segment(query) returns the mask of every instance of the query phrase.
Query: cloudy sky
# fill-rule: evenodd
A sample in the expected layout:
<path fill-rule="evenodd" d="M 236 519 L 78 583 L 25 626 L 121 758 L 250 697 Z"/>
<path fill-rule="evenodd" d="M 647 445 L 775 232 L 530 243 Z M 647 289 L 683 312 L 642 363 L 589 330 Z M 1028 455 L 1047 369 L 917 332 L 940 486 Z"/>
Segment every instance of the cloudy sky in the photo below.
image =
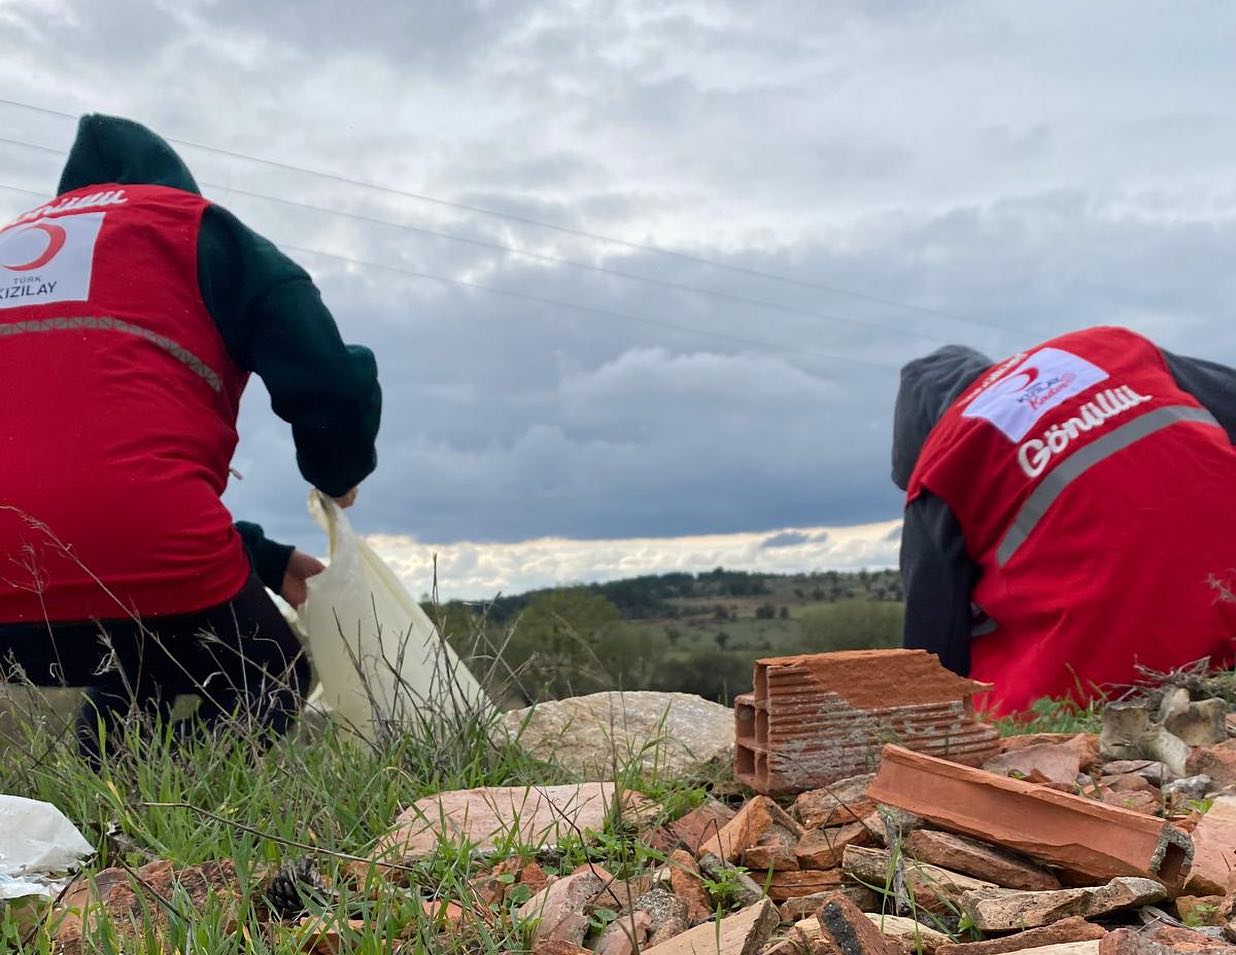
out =
<path fill-rule="evenodd" d="M 15 214 L 51 191 L 80 111 L 130 115 L 175 140 L 208 193 L 281 245 L 315 275 L 346 336 L 377 351 L 387 403 L 376 472 L 351 515 L 420 593 L 433 552 L 445 596 L 670 569 L 855 567 L 894 563 L 899 498 L 888 477 L 890 421 L 899 364 L 941 344 L 960 341 L 999 357 L 1056 333 L 1095 323 L 1129 324 L 1181 352 L 1236 363 L 1233 244 L 1236 234 L 1236 9 L 1224 3 L 902 2 L 615 0 L 359 0 L 332 2 L 0 0 L 0 214 Z M 287 432 L 256 381 L 247 396 L 230 507 L 283 538 L 320 552 Z"/>

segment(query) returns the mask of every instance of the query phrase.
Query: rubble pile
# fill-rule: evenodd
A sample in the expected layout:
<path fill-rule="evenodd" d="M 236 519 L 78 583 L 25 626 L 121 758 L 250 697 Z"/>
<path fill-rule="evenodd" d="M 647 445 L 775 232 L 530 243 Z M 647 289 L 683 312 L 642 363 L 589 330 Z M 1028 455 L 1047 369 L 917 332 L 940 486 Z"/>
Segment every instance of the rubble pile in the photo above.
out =
<path fill-rule="evenodd" d="M 378 879 L 403 880 L 408 868 L 451 842 L 470 847 L 475 863 L 471 898 L 438 899 L 434 886 L 407 884 L 442 930 L 458 935 L 472 922 L 526 925 L 533 955 L 691 955 L 1001 955 L 1012 952 L 1057 955 L 1236 955 L 1236 723 L 1222 700 L 1196 700 L 1179 687 L 1142 704 L 1110 705 L 1100 734 L 998 736 L 969 711 L 968 687 L 939 683 L 928 693 L 965 691 L 945 706 L 965 745 L 944 754 L 873 739 L 856 762 L 851 734 L 822 785 L 795 785 L 824 765 L 798 775 L 764 762 L 765 792 L 726 801 L 714 799 L 669 820 L 653 801 L 610 783 L 463 791 L 430 796 L 409 807 L 374 851 L 383 868 L 349 866 L 358 888 Z M 862 697 L 859 667 L 933 674 L 915 654 L 843 656 L 848 697 L 828 689 L 828 662 L 802 657 L 764 667 L 769 688 L 783 677 L 814 682 L 818 713 L 832 714 L 841 697 L 863 726 L 888 726 L 888 697 Z M 595 862 L 564 868 L 561 845 L 590 839 L 615 822 L 638 835 L 639 859 L 612 872 Z M 326 926 L 302 916 L 305 951 L 336 952 L 349 926 Z M 235 872 L 215 863 L 182 872 L 192 886 L 235 879 Z M 796 713 L 812 753 L 820 753 L 821 722 L 801 704 Z M 132 907 L 132 893 L 116 888 L 107 909 Z M 751 766 L 740 737 L 735 759 L 740 770 Z M 165 862 L 148 874 L 155 881 L 172 876 Z M 80 933 L 81 920 L 68 919 L 66 931 Z M 836 776 L 839 765 L 863 771 Z"/>

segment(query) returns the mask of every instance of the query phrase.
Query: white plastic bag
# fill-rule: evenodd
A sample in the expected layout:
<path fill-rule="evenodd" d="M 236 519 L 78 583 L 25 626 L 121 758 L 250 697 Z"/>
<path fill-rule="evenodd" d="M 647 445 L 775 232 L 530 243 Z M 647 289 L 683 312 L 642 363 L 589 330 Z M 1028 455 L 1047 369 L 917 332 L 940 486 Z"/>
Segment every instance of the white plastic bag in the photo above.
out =
<path fill-rule="evenodd" d="M 94 849 L 69 819 L 55 806 L 47 802 L 0 793 L 0 899 L 13 899 L 36 895 L 55 895 L 58 885 L 45 877 L 75 867 L 83 858 L 94 854 Z"/>
<path fill-rule="evenodd" d="M 378 555 L 354 532 L 342 510 L 329 498 L 312 491 L 309 504 L 311 514 L 329 535 L 329 567 L 308 580 L 308 597 L 298 616 L 320 683 L 309 703 L 327 707 L 346 726 L 371 741 L 385 727 L 398 733 L 399 727 L 489 712 L 491 705 L 479 683 L 437 632 L 431 620 Z"/>

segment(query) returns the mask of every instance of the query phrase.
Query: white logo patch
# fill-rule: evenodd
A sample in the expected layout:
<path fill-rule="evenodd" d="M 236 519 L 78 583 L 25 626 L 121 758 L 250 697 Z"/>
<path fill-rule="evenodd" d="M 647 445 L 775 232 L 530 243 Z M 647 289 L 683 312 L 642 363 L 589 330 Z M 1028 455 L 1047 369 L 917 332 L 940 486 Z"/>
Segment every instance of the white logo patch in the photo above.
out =
<path fill-rule="evenodd" d="M 1108 378 L 1108 372 L 1067 351 L 1048 347 L 1034 353 L 1007 374 L 980 392 L 962 413 L 965 418 L 982 418 L 991 422 L 1011 441 L 1020 442 L 1042 416 L 1069 398 Z"/>
<path fill-rule="evenodd" d="M 89 296 L 96 242 L 105 212 L 91 212 L 40 219 L 12 226 L 0 232 L 0 309 L 68 301 L 86 301 Z"/>

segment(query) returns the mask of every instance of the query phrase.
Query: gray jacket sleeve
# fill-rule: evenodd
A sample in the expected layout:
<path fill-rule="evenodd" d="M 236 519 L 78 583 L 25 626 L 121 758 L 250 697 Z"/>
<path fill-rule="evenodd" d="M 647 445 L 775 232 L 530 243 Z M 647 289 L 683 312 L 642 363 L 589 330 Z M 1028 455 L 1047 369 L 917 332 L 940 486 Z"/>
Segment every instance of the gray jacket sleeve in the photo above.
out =
<path fill-rule="evenodd" d="M 971 593 L 979 577 L 979 569 L 968 553 L 959 523 L 947 504 L 936 496 L 924 492 L 906 507 L 901 541 L 901 570 L 905 595 L 904 647 L 926 650 L 937 655 L 946 668 L 963 676 L 969 673 L 972 618 Z"/>
<path fill-rule="evenodd" d="M 1236 445 L 1236 370 L 1211 361 L 1180 356 L 1161 350 L 1168 369 L 1179 387 L 1193 396 L 1212 414 L 1227 433 L 1230 441 Z"/>

